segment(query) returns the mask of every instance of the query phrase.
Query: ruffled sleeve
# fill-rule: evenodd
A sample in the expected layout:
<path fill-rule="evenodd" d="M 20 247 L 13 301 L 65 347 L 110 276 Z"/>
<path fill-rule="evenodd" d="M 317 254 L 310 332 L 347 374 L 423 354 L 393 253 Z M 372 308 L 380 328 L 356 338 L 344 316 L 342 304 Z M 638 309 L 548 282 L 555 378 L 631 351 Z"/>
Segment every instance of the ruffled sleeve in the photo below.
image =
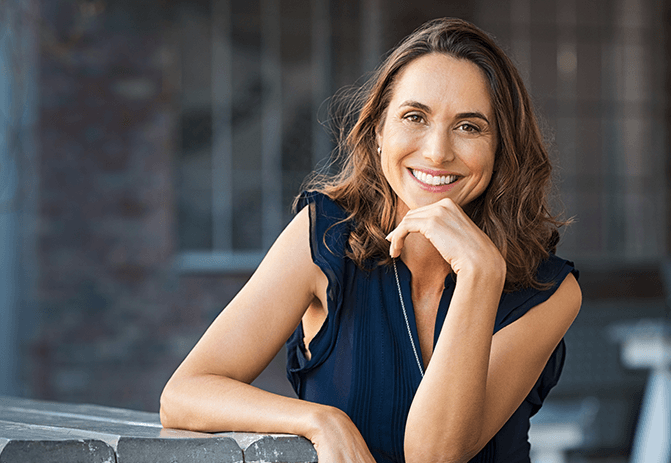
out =
<path fill-rule="evenodd" d="M 532 308 L 549 299 L 555 292 L 569 273 L 573 273 L 577 279 L 578 273 L 575 269 L 573 262 L 568 261 L 551 254 L 549 258 L 541 262 L 537 271 L 537 278 L 542 283 L 550 283 L 551 287 L 546 290 L 538 290 L 534 288 L 527 288 L 523 290 L 503 294 L 495 322 L 495 332 L 501 329 L 517 320 Z"/>
<path fill-rule="evenodd" d="M 579 273 L 575 268 L 573 262 L 568 261 L 551 254 L 549 258 L 540 264 L 537 272 L 537 276 L 540 282 L 552 284 L 548 290 L 539 290 L 530 288 L 510 293 L 503 294 L 495 322 L 495 332 L 516 321 L 534 307 L 549 299 L 556 291 L 570 272 L 578 279 Z M 563 338 L 548 361 L 537 382 L 526 399 L 532 404 L 532 415 L 536 413 L 551 390 L 557 383 L 561 374 L 564 364 L 566 347 Z"/>
<path fill-rule="evenodd" d="M 342 295 L 345 270 L 345 253 L 351 224 L 347 220 L 348 214 L 336 203 L 324 194 L 313 191 L 303 191 L 298 200 L 298 210 L 309 207 L 310 239 L 310 249 L 313 262 L 322 270 L 328 280 L 327 293 L 328 315 L 320 330 L 310 343 L 310 360 L 305 356 L 304 335 L 301 324 L 287 341 L 287 376 L 300 397 L 301 375 L 320 365 L 327 358 L 335 344 L 338 320 L 342 304 Z"/>

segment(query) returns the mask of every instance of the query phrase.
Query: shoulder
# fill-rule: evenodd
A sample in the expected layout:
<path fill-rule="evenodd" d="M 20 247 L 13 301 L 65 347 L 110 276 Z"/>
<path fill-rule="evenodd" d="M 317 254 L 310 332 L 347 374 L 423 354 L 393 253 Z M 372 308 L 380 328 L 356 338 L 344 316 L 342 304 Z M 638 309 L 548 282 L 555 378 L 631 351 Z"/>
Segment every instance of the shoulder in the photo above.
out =
<path fill-rule="evenodd" d="M 301 275 L 309 281 L 314 280 L 315 275 L 319 275 L 319 270 L 312 260 L 310 250 L 310 218 L 308 209 L 303 209 L 297 213 L 293 219 L 285 228 L 271 247 L 255 273 L 276 273 L 287 275 L 291 272 L 295 272 L 294 276 Z"/>
<path fill-rule="evenodd" d="M 566 319 L 570 324 L 577 315 L 582 303 L 582 293 L 578 282 L 579 274 L 573 262 L 561 258 L 551 254 L 547 260 L 543 261 L 539 267 L 538 274 L 539 280 L 547 282 L 551 286 L 546 290 L 540 292 L 547 294 L 541 297 L 543 301 L 553 301 L 553 307 L 560 312 L 559 316 Z"/>
<path fill-rule="evenodd" d="M 552 299 L 552 301 L 562 300 L 567 303 L 556 306 L 558 310 L 565 310 L 569 317 L 573 312 L 573 319 L 580 307 L 581 297 L 581 291 L 577 281 L 579 274 L 573 262 L 561 258 L 551 253 L 548 258 L 542 261 L 539 265 L 536 273 L 537 281 L 547 286 L 543 289 L 529 287 L 503 294 L 501 299 L 496 321 L 496 330 L 500 329 L 517 320 L 533 308 L 542 304 Z"/>
<path fill-rule="evenodd" d="M 578 282 L 579 272 L 575 267 L 573 262 L 563 259 L 551 253 L 549 258 L 542 262 L 538 270 L 539 280 L 548 282 L 551 286 L 546 290 L 549 294 L 548 300 L 553 299 L 559 302 L 559 307 L 570 316 L 571 322 L 576 316 L 581 305 L 582 299 L 582 293 Z"/>
<path fill-rule="evenodd" d="M 308 207 L 311 216 L 318 218 L 326 223 L 334 224 L 340 222 L 347 222 L 349 217 L 348 212 L 342 206 L 325 194 L 319 191 L 314 190 L 302 191 L 296 200 L 296 209 L 301 210 Z"/>
<path fill-rule="evenodd" d="M 556 288 L 565 279 L 568 274 L 573 274 L 576 279 L 580 275 L 573 262 L 559 257 L 554 254 L 549 254 L 548 258 L 541 261 L 537 269 L 536 274 L 539 281 L 543 283 L 547 283 L 551 284 L 551 288 Z"/>
<path fill-rule="evenodd" d="M 309 239 L 313 260 L 322 267 L 321 262 L 327 262 L 331 265 L 335 265 L 335 261 L 345 257 L 348 238 L 352 228 L 352 221 L 348 212 L 328 196 L 318 191 L 304 191 L 298 197 L 296 203 L 297 208 L 307 215 L 309 223 Z"/>
<path fill-rule="evenodd" d="M 508 325 L 523 338 L 537 341 L 529 342 L 528 346 L 532 346 L 537 342 L 542 344 L 541 339 L 546 340 L 549 353 L 555 347 L 571 325 L 578 314 L 582 303 L 582 294 L 577 280 L 572 273 L 568 273 L 549 290 L 537 292 L 543 296 L 530 298 L 521 305 L 511 311 L 509 317 L 500 324 L 496 329 L 507 328 L 500 331 L 509 331 Z"/>

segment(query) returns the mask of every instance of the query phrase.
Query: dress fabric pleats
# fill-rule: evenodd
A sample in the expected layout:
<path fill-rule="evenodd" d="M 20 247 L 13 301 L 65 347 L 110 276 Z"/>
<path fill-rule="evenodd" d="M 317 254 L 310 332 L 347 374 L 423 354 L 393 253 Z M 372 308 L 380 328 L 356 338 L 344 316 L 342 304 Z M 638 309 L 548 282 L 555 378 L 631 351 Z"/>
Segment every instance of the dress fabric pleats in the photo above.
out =
<path fill-rule="evenodd" d="M 403 438 L 408 411 L 421 378 L 401 308 L 393 267 L 373 266 L 371 270 L 362 270 L 345 256 L 348 235 L 352 225 L 343 209 L 325 195 L 315 192 L 303 192 L 299 200 L 299 208 L 309 207 L 311 257 L 328 278 L 328 315 L 320 330 L 309 344 L 310 358 L 306 355 L 302 326 L 298 327 L 287 343 L 287 374 L 299 398 L 336 407 L 347 413 L 358 428 L 378 463 L 403 463 Z M 562 339 L 529 395 L 502 428 L 471 462 L 528 463 L 530 446 L 528 441 L 529 419 L 541 406 L 549 391 L 558 382 L 565 356 L 565 345 Z M 572 263 L 552 255 L 538 269 L 538 280 L 552 283 L 552 288 L 544 291 L 529 288 L 502 295 L 495 323 L 495 332 L 523 316 L 528 310 L 549 298 L 569 273 L 577 274 Z M 397 265 L 402 292 L 415 345 L 419 346 L 410 290 L 411 275 L 404 263 L 398 258 Z M 436 321 L 434 345 L 438 339 L 455 286 L 455 279 L 451 274 L 446 279 Z"/>

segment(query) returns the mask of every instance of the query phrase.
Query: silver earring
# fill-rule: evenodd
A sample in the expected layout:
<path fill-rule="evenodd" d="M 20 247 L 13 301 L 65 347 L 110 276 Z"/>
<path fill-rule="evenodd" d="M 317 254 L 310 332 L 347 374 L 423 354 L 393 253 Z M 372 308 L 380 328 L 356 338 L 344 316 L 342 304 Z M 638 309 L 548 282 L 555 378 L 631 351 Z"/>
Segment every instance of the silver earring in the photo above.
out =
<path fill-rule="evenodd" d="M 377 150 L 378 155 L 382 155 L 381 154 L 382 151 L 380 145 L 379 147 L 378 145 Z"/>

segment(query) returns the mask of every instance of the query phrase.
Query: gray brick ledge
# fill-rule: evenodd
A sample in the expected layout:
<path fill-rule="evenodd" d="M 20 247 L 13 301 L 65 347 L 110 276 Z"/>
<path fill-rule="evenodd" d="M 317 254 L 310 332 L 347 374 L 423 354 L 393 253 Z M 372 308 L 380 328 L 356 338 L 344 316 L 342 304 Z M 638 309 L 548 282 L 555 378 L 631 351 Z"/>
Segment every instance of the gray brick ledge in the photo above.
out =
<path fill-rule="evenodd" d="M 311 443 L 303 437 L 283 434 L 227 433 L 200 433 L 162 428 L 157 414 L 88 404 L 66 404 L 0 396 L 0 463 L 67 461 L 71 462 L 130 463 L 186 462 L 221 463 L 265 462 L 272 463 L 311 463 L 317 461 L 317 455 Z"/>
<path fill-rule="evenodd" d="M 0 463 L 37 463 L 63 461 L 74 462 L 116 463 L 116 458 L 114 449 L 106 443 L 91 437 L 90 433 L 73 431 L 66 432 L 62 429 L 56 429 L 46 426 L 27 425 L 0 420 Z"/>
<path fill-rule="evenodd" d="M 230 433 L 218 433 L 217 436 L 229 436 L 235 440 L 243 451 L 246 462 L 270 462 L 313 463 L 317 462 L 317 454 L 311 442 L 307 439 L 300 436 L 285 434 Z"/>

